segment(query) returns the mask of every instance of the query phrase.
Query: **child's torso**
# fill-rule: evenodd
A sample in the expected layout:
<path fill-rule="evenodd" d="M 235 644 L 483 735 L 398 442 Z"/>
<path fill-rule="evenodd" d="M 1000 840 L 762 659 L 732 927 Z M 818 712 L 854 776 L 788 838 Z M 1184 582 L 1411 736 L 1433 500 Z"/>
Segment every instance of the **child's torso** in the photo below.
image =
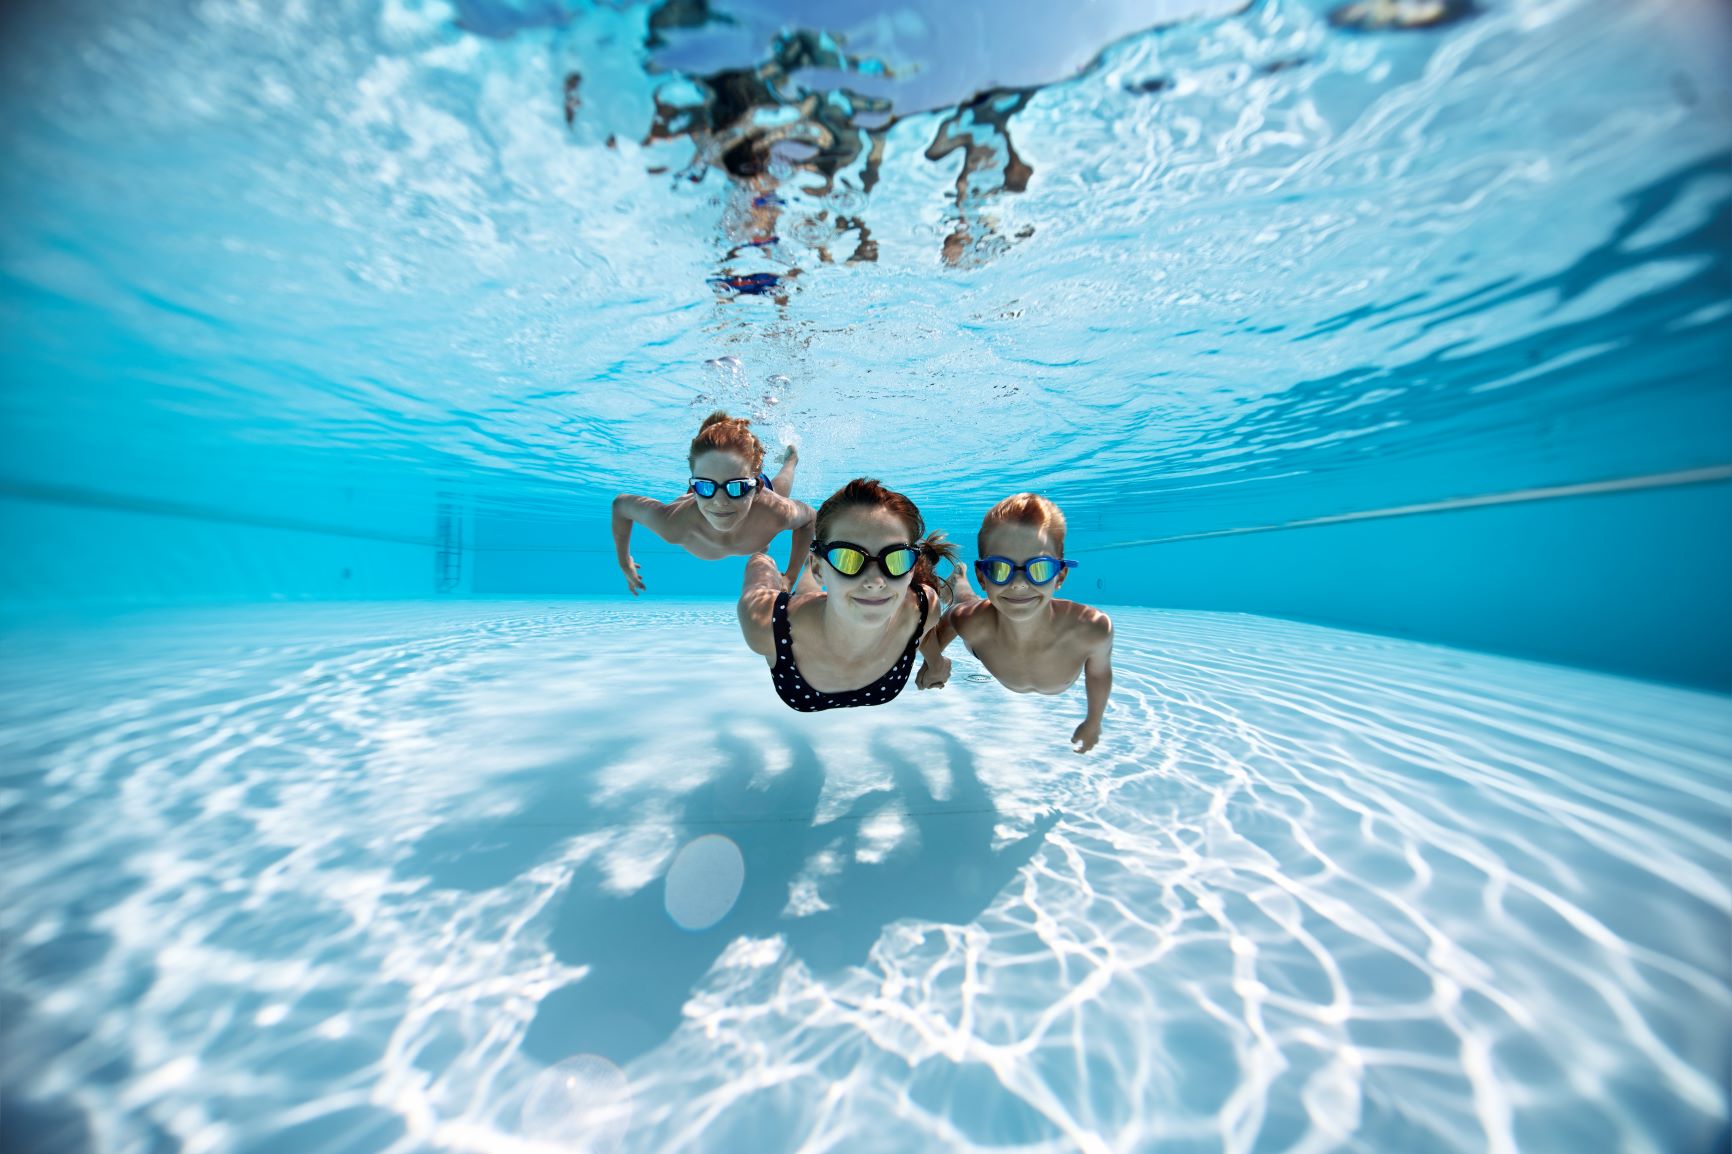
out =
<path fill-rule="evenodd" d="M 700 559 L 713 560 L 765 551 L 784 526 L 779 513 L 762 499 L 754 500 L 741 525 L 725 534 L 714 529 L 697 509 L 695 499 L 688 495 L 679 499 L 670 518 L 670 543 L 679 545 Z"/>
<path fill-rule="evenodd" d="M 1072 610 L 1078 606 L 1071 602 L 1054 602 L 1055 617 L 1050 627 L 1031 637 L 1020 639 L 1013 637 L 990 605 L 984 606 L 958 629 L 963 640 L 995 679 L 1012 691 L 1022 693 L 1060 694 L 1070 688 L 1082 672 L 1088 652 Z"/>

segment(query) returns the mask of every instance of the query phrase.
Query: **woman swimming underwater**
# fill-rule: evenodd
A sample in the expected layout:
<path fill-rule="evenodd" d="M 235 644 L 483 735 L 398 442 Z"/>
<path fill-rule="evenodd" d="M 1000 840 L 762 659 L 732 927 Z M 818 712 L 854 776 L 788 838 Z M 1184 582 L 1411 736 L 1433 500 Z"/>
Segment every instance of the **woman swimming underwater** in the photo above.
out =
<path fill-rule="evenodd" d="M 923 518 L 912 501 L 871 478 L 849 481 L 818 509 L 811 567 L 791 593 L 769 555 L 755 554 L 748 563 L 737 613 L 747 645 L 770 663 L 774 688 L 787 706 L 802 711 L 885 704 L 905 687 L 919 643 L 936 627 L 941 616 L 934 567 L 941 558 L 954 561 L 957 549 L 938 533 L 926 534 Z"/>

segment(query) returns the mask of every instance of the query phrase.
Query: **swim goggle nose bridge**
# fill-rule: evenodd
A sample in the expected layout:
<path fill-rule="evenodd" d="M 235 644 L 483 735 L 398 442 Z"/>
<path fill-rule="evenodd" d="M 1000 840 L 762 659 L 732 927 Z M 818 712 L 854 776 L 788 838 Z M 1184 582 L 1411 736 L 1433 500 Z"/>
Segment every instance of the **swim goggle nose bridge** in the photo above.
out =
<path fill-rule="evenodd" d="M 909 573 L 918 561 L 919 551 L 915 545 L 903 543 L 889 545 L 875 554 L 856 544 L 844 541 L 814 542 L 813 552 L 844 576 L 853 577 L 862 573 L 868 562 L 875 562 L 888 579 L 896 579 Z"/>
<path fill-rule="evenodd" d="M 1078 562 L 1045 555 L 1029 558 L 1024 564 L 1018 564 L 1008 557 L 990 556 L 977 559 L 974 564 L 977 574 L 985 581 L 997 586 L 1009 584 L 1018 572 L 1023 572 L 1031 584 L 1038 586 L 1049 584 L 1065 570 L 1077 567 Z"/>
<path fill-rule="evenodd" d="M 689 481 L 689 490 L 700 498 L 709 499 L 714 497 L 719 489 L 725 492 L 730 498 L 739 499 L 757 489 L 774 490 L 767 476 L 761 474 L 756 478 L 736 478 L 721 482 L 709 478 L 691 477 Z"/>

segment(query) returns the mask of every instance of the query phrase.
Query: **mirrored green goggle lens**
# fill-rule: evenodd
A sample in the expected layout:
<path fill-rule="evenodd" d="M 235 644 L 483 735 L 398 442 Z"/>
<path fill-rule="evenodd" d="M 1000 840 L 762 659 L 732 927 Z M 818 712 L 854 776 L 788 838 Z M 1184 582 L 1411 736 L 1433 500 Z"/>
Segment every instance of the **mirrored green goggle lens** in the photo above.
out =
<path fill-rule="evenodd" d="M 1032 585 L 1044 585 L 1054 579 L 1062 569 L 1062 564 L 1058 561 L 1046 558 L 1033 559 L 1024 567 L 1020 567 Z M 1019 570 L 1019 566 L 1007 560 L 992 560 L 981 563 L 987 580 L 996 585 L 1007 585 Z"/>
<path fill-rule="evenodd" d="M 865 565 L 866 555 L 858 550 L 842 548 L 828 550 L 825 556 L 830 565 L 843 574 L 849 576 L 857 575 Z"/>
<path fill-rule="evenodd" d="M 859 574 L 868 562 L 868 556 L 859 550 L 848 548 L 833 548 L 825 552 L 825 558 L 838 572 L 851 577 Z M 883 567 L 890 577 L 900 577 L 912 569 L 916 560 L 915 550 L 904 548 L 892 551 L 883 557 Z"/>

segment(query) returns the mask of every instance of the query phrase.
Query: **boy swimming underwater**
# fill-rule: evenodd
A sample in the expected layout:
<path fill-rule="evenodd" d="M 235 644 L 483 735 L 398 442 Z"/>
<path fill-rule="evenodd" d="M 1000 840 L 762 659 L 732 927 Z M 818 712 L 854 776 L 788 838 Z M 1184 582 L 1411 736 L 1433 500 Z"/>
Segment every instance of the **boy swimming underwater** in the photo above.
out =
<path fill-rule="evenodd" d="M 629 549 L 632 524 L 641 524 L 669 543 L 681 546 L 696 557 L 707 560 L 760 553 L 784 530 L 792 530 L 793 540 L 784 581 L 791 588 L 809 554 L 814 535 L 815 511 L 807 504 L 789 498 L 799 455 L 791 445 L 784 454 L 782 467 L 774 480 L 760 472 L 765 455 L 762 443 L 749 429 L 750 421 L 718 411 L 706 418 L 690 447 L 688 458 L 690 475 L 686 492 L 668 504 L 646 497 L 621 494 L 612 503 L 612 531 L 619 564 L 634 597 L 647 587 Z"/>
<path fill-rule="evenodd" d="M 942 652 L 957 635 L 998 681 L 1013 692 L 1062 693 L 1084 674 L 1088 712 L 1071 737 L 1077 753 L 1086 753 L 1097 744 L 1111 685 L 1112 623 L 1106 614 L 1077 602 L 1054 598 L 1075 562 L 1062 559 L 1066 520 L 1053 502 L 1033 493 L 1020 493 L 999 502 L 984 517 L 978 540 L 980 556 L 973 567 L 986 593 L 984 600 L 971 588 L 962 566 L 955 571 L 955 603 L 920 649 L 925 660 L 916 678 L 921 689 L 942 687 L 949 678 L 952 663 Z"/>

